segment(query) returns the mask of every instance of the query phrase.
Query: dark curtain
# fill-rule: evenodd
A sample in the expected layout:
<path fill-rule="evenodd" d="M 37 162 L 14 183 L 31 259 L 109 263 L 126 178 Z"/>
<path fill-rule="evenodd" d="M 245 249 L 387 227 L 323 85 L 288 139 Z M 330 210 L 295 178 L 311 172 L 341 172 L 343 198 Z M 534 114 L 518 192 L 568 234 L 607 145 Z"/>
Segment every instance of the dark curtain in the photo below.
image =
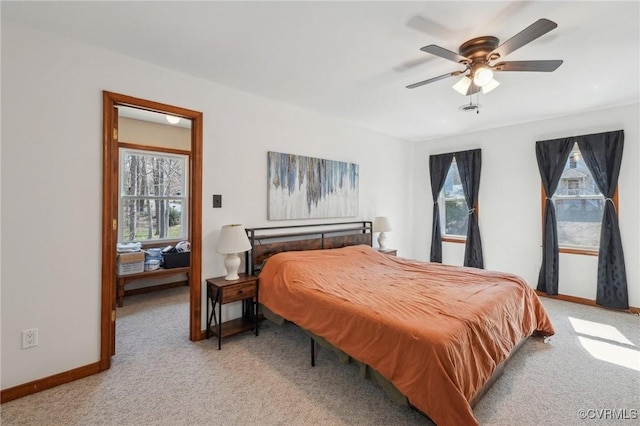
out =
<path fill-rule="evenodd" d="M 597 294 L 596 303 L 607 307 L 628 309 L 628 299 L 626 270 L 617 214 L 612 199 L 615 193 L 617 186 L 624 144 L 624 132 L 620 130 L 611 132 L 581 136 L 577 138 L 580 151 L 599 189 L 606 199 L 604 207 L 600 238 L 597 283 Z"/>
<path fill-rule="evenodd" d="M 445 153 L 447 154 L 431 155 L 429 158 L 430 180 L 431 184 L 433 203 L 433 213 L 432 236 L 430 256 L 430 261 L 435 262 L 442 263 L 442 243 L 441 239 L 442 235 L 441 231 L 439 210 L 438 201 L 439 195 L 442 189 L 453 158 L 453 153 Z"/>
<path fill-rule="evenodd" d="M 461 180 L 463 190 L 468 208 L 468 228 L 466 238 L 464 261 L 464 266 L 480 268 L 484 268 L 482 247 L 478 222 L 478 214 L 476 210 L 478 200 L 481 166 L 481 149 L 472 150 L 455 153 L 456 162 Z"/>
<path fill-rule="evenodd" d="M 558 295 L 559 262 L 557 228 L 555 208 L 551 198 L 555 192 L 563 172 L 564 167 L 576 138 L 560 139 L 536 142 L 536 155 L 544 191 L 546 196 L 544 213 L 543 228 L 542 262 L 539 274 L 537 289 L 551 295 Z"/>

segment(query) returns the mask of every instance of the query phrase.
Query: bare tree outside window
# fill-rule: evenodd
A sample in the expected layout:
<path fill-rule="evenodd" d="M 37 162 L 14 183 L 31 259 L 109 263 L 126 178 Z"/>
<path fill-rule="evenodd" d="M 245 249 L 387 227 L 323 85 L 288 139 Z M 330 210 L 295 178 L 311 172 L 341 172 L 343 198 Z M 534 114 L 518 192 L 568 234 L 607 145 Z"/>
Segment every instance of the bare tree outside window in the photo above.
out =
<path fill-rule="evenodd" d="M 129 149 L 120 149 L 120 211 L 119 242 L 186 239 L 188 226 L 187 221 L 186 183 L 187 171 L 187 156 Z"/>
<path fill-rule="evenodd" d="M 454 157 L 449 170 L 440 196 L 441 201 L 439 204 L 444 211 L 441 211 L 441 217 L 444 217 L 444 236 L 450 236 L 466 238 L 468 223 L 468 211 L 467 204 L 465 200 L 461 181 L 456 162 Z"/>

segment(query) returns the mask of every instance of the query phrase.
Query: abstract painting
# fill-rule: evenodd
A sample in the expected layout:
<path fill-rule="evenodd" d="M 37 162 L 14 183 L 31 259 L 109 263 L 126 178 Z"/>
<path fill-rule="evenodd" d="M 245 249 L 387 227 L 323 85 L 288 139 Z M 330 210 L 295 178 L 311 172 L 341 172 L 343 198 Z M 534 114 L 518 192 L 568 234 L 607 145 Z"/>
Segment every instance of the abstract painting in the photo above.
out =
<path fill-rule="evenodd" d="M 358 164 L 309 157 L 275 152 L 268 152 L 268 220 L 352 217 L 358 215 L 359 185 Z"/>

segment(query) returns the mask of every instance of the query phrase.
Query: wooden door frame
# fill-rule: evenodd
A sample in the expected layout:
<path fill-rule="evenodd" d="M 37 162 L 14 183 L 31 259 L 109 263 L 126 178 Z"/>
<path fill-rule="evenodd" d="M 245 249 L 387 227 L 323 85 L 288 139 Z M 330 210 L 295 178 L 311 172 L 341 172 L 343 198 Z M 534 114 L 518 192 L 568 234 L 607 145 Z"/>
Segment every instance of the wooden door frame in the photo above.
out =
<path fill-rule="evenodd" d="M 112 344 L 115 338 L 115 306 L 116 300 L 115 283 L 117 231 L 118 205 L 118 166 L 119 160 L 117 134 L 114 130 L 114 123 L 117 123 L 116 106 L 122 105 L 150 111 L 169 114 L 191 120 L 191 142 L 189 196 L 190 203 L 189 216 L 189 238 L 192 247 L 191 256 L 191 271 L 189 275 L 190 303 L 189 337 L 191 341 L 202 340 L 201 324 L 202 300 L 201 266 L 202 258 L 202 142 L 203 114 L 200 112 L 110 92 L 103 90 L 103 168 L 102 219 L 102 257 L 101 328 L 100 371 L 110 368 Z"/>

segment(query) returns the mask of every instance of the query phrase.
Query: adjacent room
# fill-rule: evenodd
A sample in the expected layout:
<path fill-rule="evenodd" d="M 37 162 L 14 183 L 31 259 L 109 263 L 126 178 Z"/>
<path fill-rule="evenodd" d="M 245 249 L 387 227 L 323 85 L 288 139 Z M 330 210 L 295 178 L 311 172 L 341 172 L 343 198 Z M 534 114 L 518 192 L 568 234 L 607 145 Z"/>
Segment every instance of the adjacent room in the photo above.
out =
<path fill-rule="evenodd" d="M 112 2 L 2 1 L 0 182 L 1 418 L 2 424 L 335 424 L 596 424 L 640 418 L 640 3 L 636 1 L 593 2 L 291 1 Z"/>

